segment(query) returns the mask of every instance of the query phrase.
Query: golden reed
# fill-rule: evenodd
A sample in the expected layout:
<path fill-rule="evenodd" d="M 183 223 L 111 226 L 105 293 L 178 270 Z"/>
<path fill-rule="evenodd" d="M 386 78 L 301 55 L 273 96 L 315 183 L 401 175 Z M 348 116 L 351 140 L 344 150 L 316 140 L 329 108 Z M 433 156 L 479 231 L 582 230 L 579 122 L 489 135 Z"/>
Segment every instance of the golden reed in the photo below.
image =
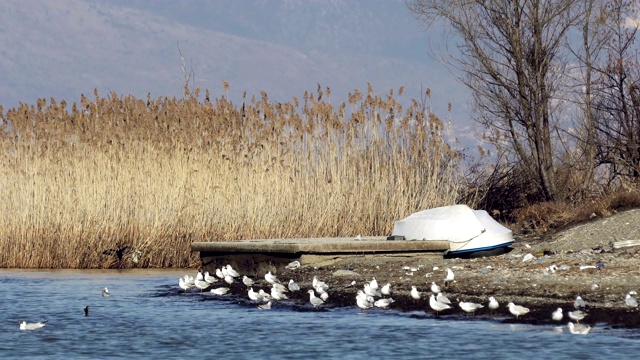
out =
<path fill-rule="evenodd" d="M 190 253 L 190 242 L 266 238 L 322 237 L 390 234 L 394 221 L 418 210 L 455 202 L 459 190 L 458 157 L 443 138 L 443 122 L 415 101 L 404 111 L 391 90 L 386 96 L 376 96 L 370 86 L 366 94 L 354 91 L 347 101 L 335 106 L 329 101 L 330 89 L 317 88 L 317 94 L 305 93 L 303 98 L 286 103 L 271 102 L 265 92 L 236 106 L 223 97 L 209 101 L 209 91 L 202 101 L 198 89 L 186 99 L 163 98 L 143 100 L 114 93 L 101 98 L 95 90 L 93 100 L 83 96 L 77 104 L 41 99 L 34 105 L 24 104 L 4 112 L 0 106 L 0 267 L 21 268 L 191 267 L 198 263 L 197 254 Z M 103 251 L 116 248 L 116 243 L 133 248 L 121 260 Z"/>

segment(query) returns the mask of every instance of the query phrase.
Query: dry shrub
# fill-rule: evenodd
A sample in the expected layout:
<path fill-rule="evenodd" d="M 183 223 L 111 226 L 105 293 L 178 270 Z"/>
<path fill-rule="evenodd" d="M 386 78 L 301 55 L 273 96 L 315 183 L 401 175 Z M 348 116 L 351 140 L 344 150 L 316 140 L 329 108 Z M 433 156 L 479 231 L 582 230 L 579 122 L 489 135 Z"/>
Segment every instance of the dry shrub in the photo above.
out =
<path fill-rule="evenodd" d="M 163 98 L 143 100 L 113 93 L 101 98 L 96 91 L 93 99 L 82 96 L 78 105 L 41 99 L 34 105 L 23 104 L 0 115 L 0 267 L 45 268 L 184 267 L 196 265 L 196 254 L 190 253 L 190 242 L 263 238 L 374 235 L 389 235 L 394 221 L 421 209 L 455 203 L 459 192 L 458 158 L 443 139 L 443 122 L 416 102 L 404 110 L 393 93 L 380 97 L 369 88 L 366 94 L 355 91 L 345 103 L 335 106 L 327 100 L 330 90 L 318 88 L 317 94 L 305 93 L 301 101 L 295 98 L 289 103 L 271 102 L 266 92 L 236 105 L 224 98 L 200 101 L 197 92 L 185 99 Z M 136 264 L 129 253 L 122 262 L 102 251 L 115 248 L 116 242 L 142 252 Z"/>

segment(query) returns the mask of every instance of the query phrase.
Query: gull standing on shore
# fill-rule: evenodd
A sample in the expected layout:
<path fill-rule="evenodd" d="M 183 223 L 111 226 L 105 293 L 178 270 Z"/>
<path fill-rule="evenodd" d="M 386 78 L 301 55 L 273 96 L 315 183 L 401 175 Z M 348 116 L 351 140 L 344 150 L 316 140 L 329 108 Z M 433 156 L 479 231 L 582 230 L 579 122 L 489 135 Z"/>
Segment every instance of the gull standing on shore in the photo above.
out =
<path fill-rule="evenodd" d="M 450 268 L 447 268 L 446 271 L 446 275 L 444 279 L 445 288 L 446 287 L 447 287 L 449 283 L 453 282 L 455 277 L 454 273 L 453 272 Z"/>
<path fill-rule="evenodd" d="M 392 302 L 393 304 L 394 300 L 391 298 L 382 298 L 384 299 L 380 299 L 374 302 L 374 306 L 385 309 L 389 307 Z"/>
<path fill-rule="evenodd" d="M 436 284 L 434 283 L 436 282 L 432 282 L 431 289 L 431 291 L 435 294 L 439 293 L 441 292 L 441 288 Z"/>
<path fill-rule="evenodd" d="M 275 275 L 273 275 L 270 271 L 266 273 L 265 276 L 264 275 L 266 281 L 271 284 L 278 283 L 280 283 Z"/>
<path fill-rule="evenodd" d="M 240 274 L 234 269 L 232 267 L 229 263 L 226 267 L 227 274 L 232 277 L 235 278 L 240 276 Z"/>
<path fill-rule="evenodd" d="M 420 293 L 415 286 L 412 286 L 411 293 L 411 297 L 415 300 L 419 300 L 420 298 Z"/>
<path fill-rule="evenodd" d="M 286 269 L 293 270 L 300 268 L 301 264 L 298 260 L 291 262 L 287 265 L 285 267 Z"/>
<path fill-rule="evenodd" d="M 632 295 L 634 295 L 637 293 L 634 291 L 630 291 L 625 297 L 625 304 L 631 308 L 636 308 L 638 307 L 638 303 L 636 298 Z"/>
<path fill-rule="evenodd" d="M 308 290 L 308 294 L 310 295 L 310 303 L 315 307 L 324 304 L 324 302 L 322 299 L 315 296 L 314 290 L 310 289 L 312 290 Z"/>
<path fill-rule="evenodd" d="M 586 302 L 580 297 L 582 296 L 577 296 L 574 302 L 574 307 L 577 309 L 584 309 L 586 306 Z"/>
<path fill-rule="evenodd" d="M 508 306 L 510 313 L 514 315 L 518 320 L 519 316 L 521 316 L 527 314 L 530 310 L 524 306 L 516 305 L 512 302 L 509 302 L 507 306 Z"/>
<path fill-rule="evenodd" d="M 392 284 L 388 283 L 382 287 L 380 291 L 383 295 L 391 295 L 391 285 Z"/>
<path fill-rule="evenodd" d="M 210 284 L 217 282 L 217 278 L 214 277 L 210 275 L 210 274 L 207 270 L 204 274 L 204 280 Z"/>
<path fill-rule="evenodd" d="M 489 299 L 488 307 L 492 312 L 499 308 L 499 304 L 497 300 L 492 296 Z"/>
<path fill-rule="evenodd" d="M 552 320 L 557 321 L 561 321 L 563 318 L 563 312 L 562 308 L 558 308 L 557 310 L 552 313 Z"/>
<path fill-rule="evenodd" d="M 480 304 L 471 302 L 464 302 L 460 301 L 459 304 L 460 308 L 469 314 L 470 313 L 475 316 L 475 311 L 478 309 L 483 308 L 484 306 Z"/>
<path fill-rule="evenodd" d="M 436 316 L 438 316 L 440 311 L 446 310 L 451 308 L 452 307 L 447 304 L 443 303 L 436 300 L 435 295 L 432 294 L 430 297 L 429 302 L 430 307 L 436 312 Z"/>
<path fill-rule="evenodd" d="M 446 304 L 451 305 L 451 302 L 442 292 L 438 292 L 440 293 L 437 293 L 436 300 L 439 302 Z"/>
<path fill-rule="evenodd" d="M 293 292 L 301 290 L 300 289 L 300 287 L 298 283 L 297 283 L 292 279 L 291 278 L 288 284 L 288 289 Z"/>
<path fill-rule="evenodd" d="M 578 323 L 586 317 L 586 313 L 580 310 L 574 310 L 576 311 L 568 312 L 569 319 L 570 318 Z"/>
<path fill-rule="evenodd" d="M 245 275 L 243 277 L 243 285 L 244 283 L 247 287 L 251 287 L 254 283 L 254 280 Z"/>
<path fill-rule="evenodd" d="M 261 301 L 262 299 L 262 298 L 259 294 L 254 291 L 252 287 L 250 287 L 248 291 L 248 296 L 250 300 L 255 301 Z"/>

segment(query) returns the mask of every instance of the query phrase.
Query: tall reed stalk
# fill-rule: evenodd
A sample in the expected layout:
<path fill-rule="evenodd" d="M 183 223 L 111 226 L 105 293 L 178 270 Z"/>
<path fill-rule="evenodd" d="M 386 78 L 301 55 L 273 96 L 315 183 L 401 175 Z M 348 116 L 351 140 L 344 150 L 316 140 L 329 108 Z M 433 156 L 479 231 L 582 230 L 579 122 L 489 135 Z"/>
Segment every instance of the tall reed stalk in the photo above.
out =
<path fill-rule="evenodd" d="M 190 242 L 247 239 L 371 235 L 389 235 L 395 221 L 417 210 L 456 202 L 459 190 L 459 159 L 443 138 L 443 123 L 417 102 L 404 111 L 392 92 L 381 98 L 369 87 L 366 94 L 356 91 L 336 107 L 329 101 L 330 89 L 321 89 L 285 104 L 271 101 L 265 92 L 238 105 L 222 99 L 200 101 L 199 89 L 187 99 L 163 98 L 142 100 L 114 93 L 101 98 L 95 90 L 93 100 L 83 96 L 76 105 L 41 99 L 34 105 L 23 104 L 5 113 L 0 106 L 0 267 L 39 268 L 188 267 L 197 264 L 196 254 L 190 253 Z M 116 242 L 140 251 L 135 260 L 131 252 L 121 261 L 102 252 L 115 247 Z"/>

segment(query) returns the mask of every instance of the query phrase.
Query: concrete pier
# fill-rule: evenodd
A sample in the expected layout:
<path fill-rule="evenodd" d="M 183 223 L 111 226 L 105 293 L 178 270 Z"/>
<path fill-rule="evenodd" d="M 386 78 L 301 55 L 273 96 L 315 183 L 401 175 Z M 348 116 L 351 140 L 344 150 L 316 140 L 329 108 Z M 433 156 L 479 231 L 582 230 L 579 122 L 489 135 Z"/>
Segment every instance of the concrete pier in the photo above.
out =
<path fill-rule="evenodd" d="M 210 272 L 214 272 L 216 268 L 229 264 L 243 274 L 254 276 L 263 276 L 268 270 L 275 274 L 282 273 L 286 265 L 292 261 L 297 260 L 305 266 L 326 266 L 338 260 L 351 257 L 384 256 L 433 256 L 442 257 L 444 251 L 449 249 L 449 241 L 388 240 L 384 237 L 363 237 L 359 239 L 350 238 L 313 238 L 242 240 L 229 242 L 195 242 L 191 244 L 191 250 L 199 252 L 203 268 Z"/>

